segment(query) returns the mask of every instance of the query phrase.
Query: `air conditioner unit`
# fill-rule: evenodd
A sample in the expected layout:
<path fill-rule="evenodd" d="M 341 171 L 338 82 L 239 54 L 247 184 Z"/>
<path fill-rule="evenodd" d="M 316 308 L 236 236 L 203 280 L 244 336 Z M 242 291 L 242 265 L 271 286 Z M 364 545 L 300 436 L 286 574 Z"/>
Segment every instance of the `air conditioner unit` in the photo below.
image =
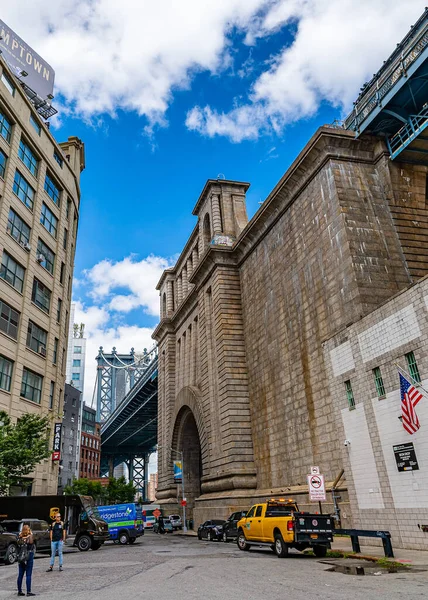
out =
<path fill-rule="evenodd" d="M 42 346 L 41 347 L 40 345 L 39 352 L 42 356 L 46 357 L 46 347 Z"/>
<path fill-rule="evenodd" d="M 41 263 L 45 261 L 45 258 L 43 254 L 38 254 L 37 256 L 37 260 L 40 264 Z"/>
<path fill-rule="evenodd" d="M 31 249 L 31 245 L 27 242 L 26 241 L 23 245 L 24 249 L 28 251 L 32 250 Z"/>

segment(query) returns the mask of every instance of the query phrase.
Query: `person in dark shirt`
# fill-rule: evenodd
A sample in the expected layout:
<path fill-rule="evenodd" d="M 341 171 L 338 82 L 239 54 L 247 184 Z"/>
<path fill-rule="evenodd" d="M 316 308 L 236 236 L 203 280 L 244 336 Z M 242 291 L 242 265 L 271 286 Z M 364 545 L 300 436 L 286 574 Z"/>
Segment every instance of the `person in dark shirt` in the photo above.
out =
<path fill-rule="evenodd" d="M 58 552 L 59 560 L 59 571 L 63 571 L 63 547 L 66 537 L 66 533 L 65 529 L 64 524 L 61 520 L 61 515 L 56 513 L 55 519 L 50 528 L 51 552 L 51 556 L 50 565 L 46 572 L 51 572 L 54 566 L 56 553 Z"/>

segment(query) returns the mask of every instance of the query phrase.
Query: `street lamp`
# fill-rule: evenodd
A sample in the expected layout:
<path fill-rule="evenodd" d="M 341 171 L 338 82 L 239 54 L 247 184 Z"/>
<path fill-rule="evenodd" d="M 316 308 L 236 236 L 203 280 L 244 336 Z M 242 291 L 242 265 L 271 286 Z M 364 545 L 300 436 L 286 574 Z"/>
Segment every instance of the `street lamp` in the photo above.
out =
<path fill-rule="evenodd" d="M 159 446 L 158 444 L 158 449 L 161 448 L 161 449 L 168 448 L 172 452 L 174 452 L 181 457 L 181 466 L 182 476 L 181 480 L 182 486 L 182 496 L 183 518 L 183 530 L 186 534 L 187 530 L 186 517 L 186 504 L 184 485 L 184 455 L 183 451 L 180 451 L 171 447 Z"/>

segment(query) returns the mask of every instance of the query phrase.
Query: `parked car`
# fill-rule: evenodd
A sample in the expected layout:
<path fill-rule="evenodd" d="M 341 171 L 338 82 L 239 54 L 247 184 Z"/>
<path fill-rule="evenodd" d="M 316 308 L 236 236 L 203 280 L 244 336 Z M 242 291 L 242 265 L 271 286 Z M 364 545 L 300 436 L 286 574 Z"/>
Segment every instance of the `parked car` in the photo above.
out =
<path fill-rule="evenodd" d="M 49 530 L 49 526 L 47 522 L 43 520 L 32 518 L 26 518 L 24 519 L 17 519 L 15 520 L 9 519 L 1 521 L 1 524 L 5 531 L 15 534 L 16 538 L 18 537 L 24 524 L 28 524 L 33 533 L 33 537 L 36 548 L 36 551 L 49 551 L 51 546 Z"/>
<path fill-rule="evenodd" d="M 173 533 L 173 528 L 172 524 L 170 520 L 166 518 L 163 519 L 164 531 L 166 533 Z M 158 521 L 156 521 L 153 527 L 154 534 L 155 533 L 159 533 L 159 525 Z"/>
<path fill-rule="evenodd" d="M 16 535 L 12 533 L 7 532 L 0 526 L 0 560 L 3 560 L 6 564 L 10 565 L 16 562 L 18 555 L 18 551 Z"/>
<path fill-rule="evenodd" d="M 169 515 L 168 519 L 170 520 L 174 530 L 181 530 L 182 528 L 182 521 L 180 515 Z"/>
<path fill-rule="evenodd" d="M 236 539 L 238 536 L 238 532 L 237 525 L 240 519 L 246 516 L 248 511 L 241 511 L 243 510 L 232 513 L 223 525 L 222 532 L 222 538 L 223 542 L 227 543 L 228 541 Z"/>
<path fill-rule="evenodd" d="M 223 520 L 208 520 L 199 526 L 197 534 L 199 540 L 206 539 L 213 541 L 218 541 L 222 540 L 223 524 L 226 522 Z"/>

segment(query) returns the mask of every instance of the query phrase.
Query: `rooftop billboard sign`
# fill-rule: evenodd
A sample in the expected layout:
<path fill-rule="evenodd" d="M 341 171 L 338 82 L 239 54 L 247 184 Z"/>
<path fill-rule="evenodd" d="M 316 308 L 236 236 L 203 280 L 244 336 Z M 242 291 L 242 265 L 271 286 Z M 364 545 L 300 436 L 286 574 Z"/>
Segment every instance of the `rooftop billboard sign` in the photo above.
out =
<path fill-rule="evenodd" d="M 11 29 L 0 19 L 0 49 L 5 59 L 13 73 L 17 76 L 40 97 L 44 100 L 53 94 L 53 90 L 55 73 L 51 66 L 43 59 Z M 28 73 L 23 77 L 22 72 Z"/>

